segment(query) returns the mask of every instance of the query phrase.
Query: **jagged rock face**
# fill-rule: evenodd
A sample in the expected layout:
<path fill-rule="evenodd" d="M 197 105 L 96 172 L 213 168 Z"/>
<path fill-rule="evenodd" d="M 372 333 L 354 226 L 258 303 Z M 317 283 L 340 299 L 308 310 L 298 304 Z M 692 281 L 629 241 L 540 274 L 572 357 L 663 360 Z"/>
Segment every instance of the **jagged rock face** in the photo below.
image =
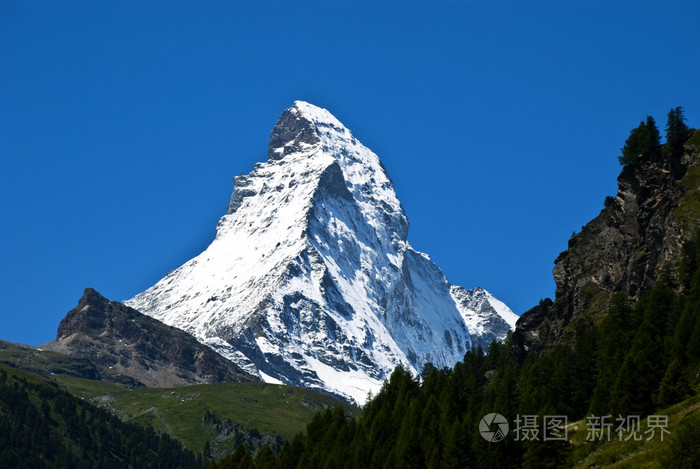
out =
<path fill-rule="evenodd" d="M 674 267 L 680 259 L 684 242 L 690 239 L 698 227 L 698 218 L 687 216 L 688 208 L 695 205 L 692 199 L 697 199 L 700 156 L 694 147 L 686 147 L 687 152 L 681 159 L 668 157 L 654 159 L 642 156 L 632 164 L 624 167 L 618 179 L 618 193 L 614 200 L 594 219 L 570 239 L 567 251 L 562 252 L 555 261 L 553 273 L 556 284 L 556 301 L 543 303 L 522 315 L 514 335 L 515 346 L 521 351 L 545 349 L 558 343 L 570 341 L 575 335 L 573 326 L 580 320 L 596 321 L 604 311 L 612 294 L 616 292 L 625 292 L 633 301 L 653 285 L 663 269 L 668 268 L 673 276 Z"/>
<path fill-rule="evenodd" d="M 463 317 L 475 314 L 452 297 L 450 283 L 426 255 L 414 251 L 407 241 L 409 223 L 386 172 L 378 157 L 363 145 L 327 111 L 299 101 L 282 115 L 271 133 L 267 162 L 256 164 L 251 173 L 234 177 L 234 190 L 225 215 L 218 223 L 216 239 L 205 251 L 126 303 L 134 308 L 188 332 L 240 366 L 266 380 L 320 389 L 363 403 L 369 391 L 376 392 L 387 375 L 401 362 L 417 372 L 426 361 L 439 366 L 453 366 L 472 345 L 473 338 Z M 490 314 L 511 312 L 504 306 Z"/>
<path fill-rule="evenodd" d="M 469 329 L 473 347 L 481 347 L 485 352 L 493 340 L 502 340 L 510 330 L 514 329 L 518 318 L 507 306 L 481 287 L 470 290 L 459 286 L 451 285 L 451 295 L 458 305 L 463 318 Z"/>
<path fill-rule="evenodd" d="M 101 379 L 116 382 L 130 386 L 171 387 L 191 384 L 258 380 L 182 331 L 160 322 L 120 303 L 111 302 L 92 289 L 86 289 L 77 307 L 69 312 L 59 325 L 56 341 L 43 345 L 41 349 L 63 353 L 71 357 L 89 360 L 96 364 Z"/>
<path fill-rule="evenodd" d="M 594 299 L 585 292 L 586 287 L 595 286 L 610 291 L 624 291 L 635 299 L 640 292 L 650 288 L 662 267 L 680 254 L 679 239 L 683 236 L 680 222 L 671 216 L 684 191 L 670 170 L 657 162 L 642 161 L 638 165 L 625 167 L 618 180 L 619 191 L 613 205 L 605 209 L 569 241 L 569 248 L 556 259 L 553 273 L 557 288 L 556 298 L 570 298 L 574 311 L 583 309 Z"/>

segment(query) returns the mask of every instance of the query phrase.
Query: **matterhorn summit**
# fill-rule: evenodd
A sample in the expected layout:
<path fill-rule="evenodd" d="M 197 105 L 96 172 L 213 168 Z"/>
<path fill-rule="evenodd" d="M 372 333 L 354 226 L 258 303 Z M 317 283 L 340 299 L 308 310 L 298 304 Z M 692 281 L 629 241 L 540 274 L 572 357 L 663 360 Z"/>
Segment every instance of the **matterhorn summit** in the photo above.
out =
<path fill-rule="evenodd" d="M 414 250 L 407 241 L 409 223 L 385 169 L 377 156 L 357 140 L 350 131 L 326 110 L 299 100 L 280 117 L 271 133 L 267 162 L 256 164 L 251 173 L 234 177 L 234 190 L 226 213 L 218 222 L 216 238 L 204 252 L 176 269 L 153 286 L 125 303 L 167 324 L 185 330 L 245 370 L 266 380 L 324 390 L 363 404 L 369 392 L 376 393 L 385 379 L 400 362 L 417 373 L 427 361 L 439 367 L 455 365 L 468 349 L 493 338 L 502 339 L 518 318 L 503 304 L 483 289 L 468 290 L 451 285 L 438 267 L 425 255 Z"/>

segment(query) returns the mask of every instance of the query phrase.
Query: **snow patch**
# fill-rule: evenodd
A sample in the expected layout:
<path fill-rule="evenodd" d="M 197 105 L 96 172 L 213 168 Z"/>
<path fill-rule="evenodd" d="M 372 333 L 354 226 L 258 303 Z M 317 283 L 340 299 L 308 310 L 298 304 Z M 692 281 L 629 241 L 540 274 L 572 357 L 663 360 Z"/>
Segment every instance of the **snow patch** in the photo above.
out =
<path fill-rule="evenodd" d="M 285 384 L 282 381 L 272 377 L 268 375 L 261 371 L 259 371 L 259 374 L 262 380 L 266 383 L 271 384 L 281 385 Z"/>

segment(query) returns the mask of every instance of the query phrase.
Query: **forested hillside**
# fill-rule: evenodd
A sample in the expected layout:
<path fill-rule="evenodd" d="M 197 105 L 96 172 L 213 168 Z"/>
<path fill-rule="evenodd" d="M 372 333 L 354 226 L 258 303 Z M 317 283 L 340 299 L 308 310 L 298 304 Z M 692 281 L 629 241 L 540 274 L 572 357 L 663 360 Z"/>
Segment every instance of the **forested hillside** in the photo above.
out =
<path fill-rule="evenodd" d="M 76 469 L 83 468 L 198 468 L 204 465 L 202 458 L 183 448 L 182 444 L 166 435 L 156 433 L 153 429 L 122 422 L 118 417 L 53 386 L 44 383 L 25 373 L 4 365 L 0 365 L 0 467 L 17 469 L 64 468 Z"/>
<path fill-rule="evenodd" d="M 405 468 L 506 467 L 519 468 L 572 467 L 607 442 L 601 440 L 578 444 L 566 437 L 566 432 L 580 429 L 564 425 L 596 416 L 612 419 L 612 437 L 634 435 L 634 422 L 658 412 L 661 417 L 668 406 L 698 395 L 700 388 L 700 236 L 697 231 L 700 221 L 691 210 L 699 204 L 696 185 L 698 133 L 685 127 L 680 144 L 676 130 L 683 121 L 680 107 L 670 112 L 666 146 L 660 144 L 653 119 L 648 119 L 633 131 L 623 150 L 623 174 L 638 169 L 633 166 L 656 165 L 661 171 L 676 170 L 677 205 L 668 208 L 668 216 L 678 216 L 683 230 L 696 232 L 678 246 L 678 254 L 635 284 L 634 269 L 621 275 L 620 285 L 604 284 L 577 312 L 575 320 L 556 317 L 575 310 L 574 306 L 543 299 L 528 315 L 537 317 L 536 328 L 549 321 L 561 321 L 557 336 L 564 339 L 532 353 L 514 345 L 511 336 L 503 343 L 493 342 L 485 355 L 481 349 L 471 351 L 451 369 L 437 369 L 428 363 L 418 378 L 399 366 L 357 419 L 349 418 L 340 410 L 319 413 L 304 433 L 285 445 L 277 459 L 270 451 L 261 451 L 254 457 L 241 449 L 232 456 L 210 466 L 214 468 L 278 467 L 283 468 Z M 667 439 L 667 449 L 649 454 L 651 467 L 696 467 L 700 457 L 700 445 L 692 443 L 700 423 L 696 407 L 688 404 L 689 409 Z M 533 422 L 544 422 L 544 416 L 561 416 L 563 438 L 545 441 L 541 432 L 538 438 L 525 438 L 512 427 L 522 423 L 522 416 L 529 416 Z M 511 423 L 511 433 L 501 441 L 487 441 L 480 433 L 480 420 L 489 413 L 500 413 Z M 582 283 L 576 283 L 576 294 L 566 292 L 570 301 L 578 301 Z M 650 246 L 663 253 L 674 246 Z M 653 196 L 663 200 L 663 193 Z"/>
<path fill-rule="evenodd" d="M 407 468 L 506 467 L 519 468 L 568 467 L 596 448 L 595 444 L 581 449 L 562 441 L 515 442 L 512 436 L 498 443 L 487 442 L 479 433 L 479 421 L 487 414 L 497 411 L 513 423 L 518 415 L 536 415 L 541 423 L 543 415 L 566 415 L 570 423 L 590 415 L 647 415 L 699 392 L 697 372 L 700 366 L 700 297 L 699 243 L 691 247 L 685 268 L 693 268 L 686 278 L 689 289 L 680 294 L 661 281 L 633 307 L 621 294 L 616 297 L 605 320 L 583 332 L 575 347 L 561 346 L 539 358 L 533 355 L 522 364 L 512 359 L 510 342 L 492 344 L 486 356 L 479 350 L 467 353 L 464 360 L 451 369 L 438 370 L 427 365 L 423 372 L 423 383 L 402 368 L 396 370 L 377 396 L 367 405 L 360 419 L 349 419 L 340 411 L 320 413 L 308 427 L 308 431 L 285 446 L 278 461 L 245 465 L 250 456 L 241 452 L 213 467 L 268 467 Z M 695 461 L 700 460 L 700 445 L 695 445 Z M 696 415 L 688 426 L 700 424 Z M 679 459 L 689 454 L 677 454 Z"/>

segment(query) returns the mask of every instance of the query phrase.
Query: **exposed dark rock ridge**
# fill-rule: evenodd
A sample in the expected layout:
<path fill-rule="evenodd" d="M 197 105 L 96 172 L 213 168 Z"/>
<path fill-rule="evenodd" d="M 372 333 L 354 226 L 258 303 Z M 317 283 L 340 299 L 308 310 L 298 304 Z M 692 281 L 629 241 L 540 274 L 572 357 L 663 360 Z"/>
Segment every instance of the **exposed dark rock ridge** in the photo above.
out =
<path fill-rule="evenodd" d="M 681 158 L 640 156 L 634 163 L 624 167 L 618 178 L 618 192 L 615 198 L 606 200 L 605 209 L 569 240 L 568 249 L 557 257 L 553 271 L 556 288 L 556 301 L 546 300 L 522 315 L 513 334 L 516 353 L 548 349 L 559 343 L 568 343 L 573 339 L 577 325 L 598 321 L 614 292 L 625 292 L 633 301 L 651 287 L 665 269 L 674 277 L 674 267 L 681 258 L 683 243 L 691 238 L 699 228 L 697 216 L 700 212 L 700 155 L 694 145 L 686 144 L 685 153 Z"/>
<path fill-rule="evenodd" d="M 249 381 L 257 380 L 186 333 L 143 314 L 118 302 L 111 302 L 92 289 L 87 288 L 77 307 L 68 313 L 59 326 L 56 341 L 43 345 L 42 349 L 66 354 L 73 358 L 82 358 L 95 363 L 100 379 L 116 382 L 130 386 L 169 387 L 202 383 Z"/>
<path fill-rule="evenodd" d="M 304 145 L 309 146 L 320 143 L 319 137 L 312 121 L 292 109 L 288 109 L 279 118 L 270 134 L 270 141 L 268 151 L 268 160 L 275 160 L 282 159 L 285 155 L 304 150 Z"/>

